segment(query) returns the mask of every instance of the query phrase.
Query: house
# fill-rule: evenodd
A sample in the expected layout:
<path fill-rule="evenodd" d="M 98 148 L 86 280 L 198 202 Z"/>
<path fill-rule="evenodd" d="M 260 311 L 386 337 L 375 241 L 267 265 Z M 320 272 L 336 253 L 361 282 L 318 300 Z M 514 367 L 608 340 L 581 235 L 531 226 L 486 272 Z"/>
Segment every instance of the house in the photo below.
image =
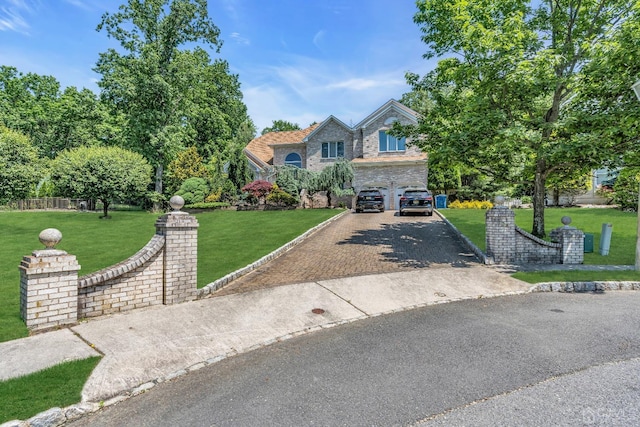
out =
<path fill-rule="evenodd" d="M 397 138 L 386 133 L 397 120 L 402 124 L 417 124 L 417 113 L 411 109 L 394 100 L 390 100 L 354 126 L 350 127 L 334 116 L 329 116 L 326 120 L 302 130 L 267 133 L 251 141 L 244 150 L 257 179 L 271 180 L 274 176 L 273 166 L 290 165 L 314 171 L 318 171 L 342 158 L 351 160 L 354 170 L 354 179 L 351 184 L 356 193 L 364 188 L 377 187 L 385 196 L 385 209 L 398 209 L 399 199 L 406 187 L 427 187 L 427 155 L 409 143 L 405 138 Z"/>

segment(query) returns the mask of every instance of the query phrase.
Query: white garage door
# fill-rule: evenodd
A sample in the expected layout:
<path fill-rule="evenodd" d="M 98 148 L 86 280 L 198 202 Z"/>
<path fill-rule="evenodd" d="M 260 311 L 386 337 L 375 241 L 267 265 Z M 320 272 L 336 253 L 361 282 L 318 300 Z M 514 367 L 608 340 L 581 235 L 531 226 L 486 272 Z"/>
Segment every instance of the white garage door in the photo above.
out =
<path fill-rule="evenodd" d="M 380 192 L 383 194 L 384 200 L 385 210 L 391 209 L 390 208 L 390 191 L 386 188 L 379 188 Z"/>

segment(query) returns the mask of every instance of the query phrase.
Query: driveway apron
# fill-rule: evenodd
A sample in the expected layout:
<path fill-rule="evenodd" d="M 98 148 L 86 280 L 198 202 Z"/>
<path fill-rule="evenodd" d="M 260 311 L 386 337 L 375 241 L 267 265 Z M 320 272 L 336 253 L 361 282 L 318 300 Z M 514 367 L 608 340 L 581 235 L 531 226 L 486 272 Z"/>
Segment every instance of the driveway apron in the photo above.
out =
<path fill-rule="evenodd" d="M 348 213 L 315 233 L 282 255 L 215 292 L 213 296 L 224 295 L 289 284 L 310 282 L 356 276 L 426 269 L 461 267 L 479 264 L 478 260 L 465 246 L 458 236 L 437 216 L 399 216 L 397 211 L 386 211 L 382 213 Z"/>

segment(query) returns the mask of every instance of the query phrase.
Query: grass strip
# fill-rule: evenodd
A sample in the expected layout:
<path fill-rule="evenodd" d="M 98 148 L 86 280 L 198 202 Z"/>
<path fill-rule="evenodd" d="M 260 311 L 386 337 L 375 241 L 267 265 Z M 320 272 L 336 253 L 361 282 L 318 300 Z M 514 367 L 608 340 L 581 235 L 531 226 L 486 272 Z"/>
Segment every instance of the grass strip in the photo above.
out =
<path fill-rule="evenodd" d="M 100 360 L 100 357 L 92 357 L 86 359 L 68 362 L 31 374 L 21 377 L 0 381 L 0 424 L 15 419 L 25 420 L 43 411 L 56 407 L 65 407 L 80 402 L 82 389 L 89 376 Z"/>
<path fill-rule="evenodd" d="M 627 271 L 555 271 L 533 272 L 518 272 L 513 274 L 512 277 L 533 284 L 547 282 L 583 282 L 606 281 L 640 281 L 640 272 L 632 270 Z"/>

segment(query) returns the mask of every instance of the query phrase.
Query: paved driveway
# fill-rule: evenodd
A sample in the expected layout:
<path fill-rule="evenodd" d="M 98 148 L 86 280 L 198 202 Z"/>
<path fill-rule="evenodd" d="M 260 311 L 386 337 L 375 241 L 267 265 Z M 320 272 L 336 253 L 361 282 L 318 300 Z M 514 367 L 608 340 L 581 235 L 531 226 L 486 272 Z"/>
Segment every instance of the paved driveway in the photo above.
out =
<path fill-rule="evenodd" d="M 348 213 L 317 232 L 284 254 L 249 274 L 231 283 L 212 295 L 217 296 L 281 285 L 372 274 L 405 271 L 416 269 L 437 268 L 478 264 L 477 258 L 466 248 L 462 242 L 438 216 L 399 216 L 397 211 L 386 211 L 382 213 Z"/>

